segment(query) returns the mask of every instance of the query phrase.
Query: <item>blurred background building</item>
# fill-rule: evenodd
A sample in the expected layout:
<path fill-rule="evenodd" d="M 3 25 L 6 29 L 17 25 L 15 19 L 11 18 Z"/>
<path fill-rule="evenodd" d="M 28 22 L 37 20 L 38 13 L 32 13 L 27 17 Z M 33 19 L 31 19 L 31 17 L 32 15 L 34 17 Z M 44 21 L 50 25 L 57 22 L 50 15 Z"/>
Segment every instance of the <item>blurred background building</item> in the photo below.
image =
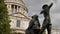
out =
<path fill-rule="evenodd" d="M 10 22 L 12 32 L 10 33 L 13 33 L 24 34 L 26 29 L 28 26 L 28 24 L 30 20 L 30 17 L 29 19 L 27 12 L 28 14 L 28 9 L 27 8 L 22 0 L 6 0 L 4 1 L 6 5 L 8 10 L 8 14 L 10 18 L 11 22 L 11 24 Z"/>

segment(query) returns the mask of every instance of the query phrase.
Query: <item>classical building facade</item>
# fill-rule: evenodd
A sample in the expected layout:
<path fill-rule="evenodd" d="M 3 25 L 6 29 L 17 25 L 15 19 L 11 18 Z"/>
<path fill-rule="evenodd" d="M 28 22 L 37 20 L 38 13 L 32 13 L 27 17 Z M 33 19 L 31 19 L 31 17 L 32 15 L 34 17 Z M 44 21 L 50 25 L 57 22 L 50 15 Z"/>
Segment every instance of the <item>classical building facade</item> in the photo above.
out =
<path fill-rule="evenodd" d="M 30 18 L 28 18 L 28 14 L 27 16 L 28 10 L 25 5 L 23 1 L 21 0 L 6 0 L 4 1 L 6 5 L 8 10 L 8 14 L 10 18 L 11 22 L 10 24 L 11 26 L 12 32 L 10 33 L 15 33 L 15 32 L 19 34 L 24 34 L 26 29 L 28 26 L 28 24 L 30 20 Z"/>

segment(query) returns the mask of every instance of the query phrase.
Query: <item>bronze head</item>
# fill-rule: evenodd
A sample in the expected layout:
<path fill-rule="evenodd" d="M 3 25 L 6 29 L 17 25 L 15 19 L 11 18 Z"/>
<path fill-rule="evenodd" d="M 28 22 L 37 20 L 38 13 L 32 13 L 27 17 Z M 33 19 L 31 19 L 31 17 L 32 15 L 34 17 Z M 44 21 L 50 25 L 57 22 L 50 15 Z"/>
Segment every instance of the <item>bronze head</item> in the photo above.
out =
<path fill-rule="evenodd" d="M 42 9 L 44 9 L 49 6 L 46 4 L 42 6 Z"/>
<path fill-rule="evenodd" d="M 38 19 L 38 15 L 33 15 L 32 18 L 37 19 Z"/>

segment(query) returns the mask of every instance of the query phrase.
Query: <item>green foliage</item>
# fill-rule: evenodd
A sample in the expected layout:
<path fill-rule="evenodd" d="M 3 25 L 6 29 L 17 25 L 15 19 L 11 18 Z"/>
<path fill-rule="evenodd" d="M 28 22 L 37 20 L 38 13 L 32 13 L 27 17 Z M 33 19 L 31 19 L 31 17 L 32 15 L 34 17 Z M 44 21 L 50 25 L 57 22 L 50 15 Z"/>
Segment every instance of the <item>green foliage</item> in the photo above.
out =
<path fill-rule="evenodd" d="M 43 34 L 46 34 L 46 31 L 44 31 Z"/>
<path fill-rule="evenodd" d="M 16 32 L 12 34 L 18 34 Z"/>
<path fill-rule="evenodd" d="M 0 0 L 0 3 L 4 3 L 4 0 Z"/>
<path fill-rule="evenodd" d="M 10 23 L 9 25 L 10 21 L 8 15 L 7 7 L 6 6 L 4 2 L 4 0 L 0 0 L 0 34 L 10 34 Z"/>

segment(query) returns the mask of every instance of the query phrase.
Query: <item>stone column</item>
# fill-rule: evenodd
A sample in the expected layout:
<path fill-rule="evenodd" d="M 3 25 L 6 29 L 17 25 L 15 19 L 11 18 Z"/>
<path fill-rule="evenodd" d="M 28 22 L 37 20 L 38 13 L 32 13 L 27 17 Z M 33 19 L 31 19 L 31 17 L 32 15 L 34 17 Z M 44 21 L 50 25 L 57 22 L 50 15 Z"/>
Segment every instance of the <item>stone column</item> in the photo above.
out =
<path fill-rule="evenodd" d="M 17 12 L 19 12 L 18 5 L 17 7 Z"/>
<path fill-rule="evenodd" d="M 9 13 L 12 14 L 11 9 L 12 11 L 11 6 L 11 5 L 10 3 Z"/>
<path fill-rule="evenodd" d="M 13 13 L 15 13 L 15 4 L 14 6 L 13 10 L 14 8 Z"/>
<path fill-rule="evenodd" d="M 11 10 L 11 5 L 9 4 L 7 4 L 8 11 L 8 15 L 12 13 Z"/>

